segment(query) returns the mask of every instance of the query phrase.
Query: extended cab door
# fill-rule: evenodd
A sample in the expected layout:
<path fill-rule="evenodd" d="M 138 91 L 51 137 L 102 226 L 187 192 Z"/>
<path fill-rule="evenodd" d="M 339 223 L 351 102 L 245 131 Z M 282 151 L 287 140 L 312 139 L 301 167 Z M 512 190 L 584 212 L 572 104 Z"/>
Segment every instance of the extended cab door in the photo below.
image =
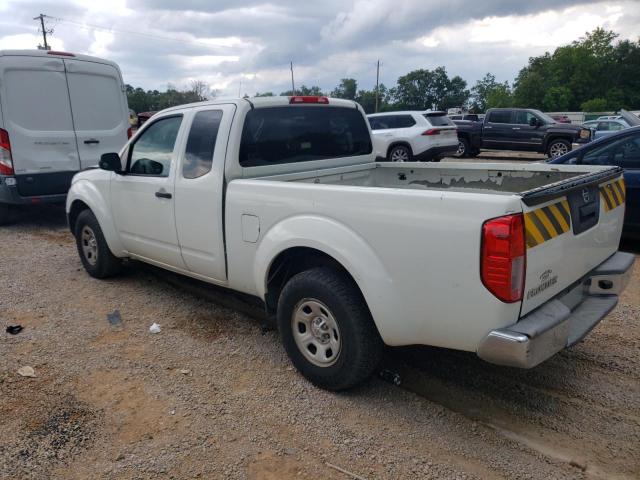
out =
<path fill-rule="evenodd" d="M 515 123 L 512 127 L 513 137 L 513 141 L 521 145 L 521 148 L 529 150 L 542 150 L 546 129 L 543 124 L 545 123 L 532 112 L 524 110 L 517 110 L 515 113 Z M 533 118 L 537 124 L 534 126 L 530 124 Z"/>
<path fill-rule="evenodd" d="M 512 148 L 514 137 L 514 133 L 513 128 L 517 125 L 514 125 L 512 117 L 514 113 L 512 110 L 492 110 L 488 113 L 483 126 L 483 146 L 489 148 L 504 149 L 508 149 Z"/>
<path fill-rule="evenodd" d="M 57 58 L 47 57 L 13 56 L 9 55 L 0 57 L 0 98 L 5 128 L 8 132 L 12 150 L 13 165 L 18 183 L 18 190 L 24 196 L 65 193 L 68 189 L 72 175 L 79 170 L 78 154 L 72 120 L 63 60 Z"/>
<path fill-rule="evenodd" d="M 182 256 L 188 270 L 196 274 L 221 282 L 226 280 L 226 269 L 223 231 L 224 164 L 229 133 L 236 107 L 231 104 L 201 107 L 192 110 L 184 122 L 189 124 L 186 145 L 180 156 L 180 166 L 175 179 L 175 207 L 176 225 Z"/>
<path fill-rule="evenodd" d="M 119 151 L 127 141 L 128 119 L 128 110 L 119 71 L 112 65 L 79 60 L 65 59 L 65 64 L 74 125 L 76 132 L 77 143 L 80 159 L 81 169 L 97 165 L 102 153 Z"/>
<path fill-rule="evenodd" d="M 154 263 L 181 269 L 185 268 L 179 248 L 174 216 L 174 181 L 176 166 L 176 153 L 180 140 L 181 125 L 183 121 L 182 113 L 160 117 L 149 122 L 123 155 L 122 161 L 126 164 L 125 175 L 115 174 L 111 182 L 111 199 L 116 228 L 127 251 Z"/>

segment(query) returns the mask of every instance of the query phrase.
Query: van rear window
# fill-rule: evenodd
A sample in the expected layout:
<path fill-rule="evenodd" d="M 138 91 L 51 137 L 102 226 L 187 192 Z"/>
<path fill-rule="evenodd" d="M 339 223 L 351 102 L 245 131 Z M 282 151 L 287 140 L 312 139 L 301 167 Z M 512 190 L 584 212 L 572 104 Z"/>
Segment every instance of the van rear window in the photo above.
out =
<path fill-rule="evenodd" d="M 356 108 L 305 106 L 258 108 L 248 112 L 244 124 L 240 149 L 239 162 L 242 167 L 249 167 L 317 160 L 370 154 L 372 150 L 371 140 L 367 124 L 362 114 Z"/>
<path fill-rule="evenodd" d="M 456 126 L 453 122 L 447 115 L 443 113 L 441 114 L 424 114 L 424 116 L 427 120 L 432 126 Z"/>

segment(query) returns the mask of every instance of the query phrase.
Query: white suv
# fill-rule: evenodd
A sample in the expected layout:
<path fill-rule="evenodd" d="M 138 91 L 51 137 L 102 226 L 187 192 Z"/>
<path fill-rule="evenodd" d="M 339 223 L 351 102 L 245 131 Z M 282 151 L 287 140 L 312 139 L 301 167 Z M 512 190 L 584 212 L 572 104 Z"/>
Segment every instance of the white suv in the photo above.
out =
<path fill-rule="evenodd" d="M 458 142 L 456 126 L 447 116 L 445 112 L 439 111 L 429 111 L 425 112 L 413 111 L 401 111 L 368 115 L 378 159 L 383 159 L 396 162 L 421 161 L 439 161 L 441 157 L 455 154 L 458 147 Z"/>

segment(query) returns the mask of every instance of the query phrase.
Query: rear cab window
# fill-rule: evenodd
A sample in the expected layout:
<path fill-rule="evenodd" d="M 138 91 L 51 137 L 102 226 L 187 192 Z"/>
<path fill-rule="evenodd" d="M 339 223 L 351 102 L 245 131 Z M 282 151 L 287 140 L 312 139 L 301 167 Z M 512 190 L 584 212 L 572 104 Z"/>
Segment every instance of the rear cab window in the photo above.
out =
<path fill-rule="evenodd" d="M 487 118 L 487 122 L 492 123 L 498 123 L 507 124 L 512 122 L 511 117 L 512 112 L 508 110 L 499 110 L 490 112 Z"/>
<path fill-rule="evenodd" d="M 249 111 L 245 119 L 240 146 L 239 162 L 242 167 L 250 167 L 309 161 L 334 158 L 366 155 L 372 153 L 372 144 L 365 117 L 356 108 L 305 106 L 260 107 Z"/>

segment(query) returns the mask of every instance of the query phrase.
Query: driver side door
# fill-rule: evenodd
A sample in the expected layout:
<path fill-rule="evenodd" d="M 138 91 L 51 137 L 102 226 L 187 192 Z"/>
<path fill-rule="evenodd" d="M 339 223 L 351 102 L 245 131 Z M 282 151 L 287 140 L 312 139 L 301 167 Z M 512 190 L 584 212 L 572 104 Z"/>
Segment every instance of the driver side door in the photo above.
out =
<path fill-rule="evenodd" d="M 127 251 L 133 256 L 162 266 L 182 269 L 186 268 L 181 255 L 175 223 L 174 206 L 174 186 L 177 152 L 181 144 L 181 127 L 183 118 L 181 114 L 161 117 L 153 120 L 129 146 L 125 154 L 126 170 L 124 175 L 115 175 L 111 183 L 111 198 L 116 227 Z"/>

